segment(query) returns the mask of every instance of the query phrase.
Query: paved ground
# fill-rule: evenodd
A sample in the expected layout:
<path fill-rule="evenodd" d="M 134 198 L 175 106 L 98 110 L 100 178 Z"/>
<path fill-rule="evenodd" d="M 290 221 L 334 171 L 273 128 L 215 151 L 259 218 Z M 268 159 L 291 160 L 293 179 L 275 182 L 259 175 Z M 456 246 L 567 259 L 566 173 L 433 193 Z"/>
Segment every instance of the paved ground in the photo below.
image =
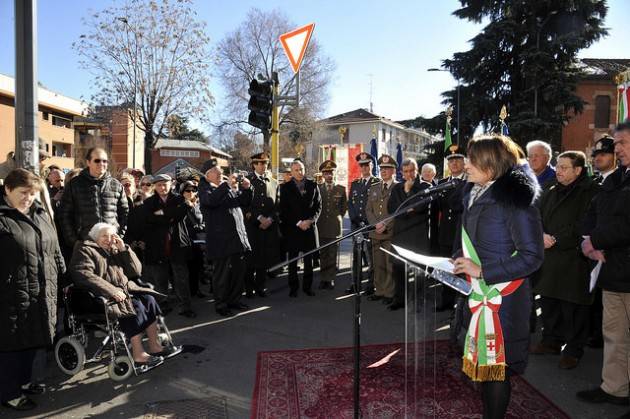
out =
<path fill-rule="evenodd" d="M 289 299 L 285 277 L 270 280 L 271 296 L 264 299 L 247 300 L 252 309 L 233 318 L 225 319 L 217 316 L 210 301 L 197 300 L 195 307 L 199 315 L 194 322 L 173 314 L 167 317 L 167 321 L 178 343 L 201 346 L 205 349 L 197 354 L 183 354 L 145 375 L 131 378 L 122 384 L 116 383 L 108 378 L 104 366 L 90 366 L 76 376 L 69 378 L 60 373 L 53 361 L 49 366 L 49 393 L 35 398 L 40 405 L 29 417 L 80 418 L 86 417 L 109 418 L 123 418 L 142 417 L 151 402 L 217 397 L 226 401 L 230 418 L 248 418 L 256 371 L 256 355 L 257 351 L 348 346 L 352 346 L 353 309 L 352 298 L 343 298 L 343 289 L 348 285 L 349 245 L 344 245 L 341 271 L 335 291 L 319 291 L 314 298 L 302 294 L 296 299 Z M 532 357 L 526 377 L 535 387 L 574 418 L 614 418 L 624 413 L 626 409 L 607 405 L 593 406 L 579 402 L 574 398 L 575 391 L 596 385 L 599 381 L 602 354 L 600 350 L 588 350 L 581 365 L 573 371 L 562 371 L 557 368 L 558 357 Z M 389 312 L 378 302 L 365 301 L 362 328 L 362 343 L 367 344 L 403 341 L 405 334 L 405 317 L 403 311 Z M 446 316 L 440 313 L 436 318 L 431 310 L 425 323 L 406 322 L 409 335 L 432 337 L 434 329 L 438 338 L 446 337 Z M 18 417 L 4 408 L 0 408 L 0 417 Z"/>

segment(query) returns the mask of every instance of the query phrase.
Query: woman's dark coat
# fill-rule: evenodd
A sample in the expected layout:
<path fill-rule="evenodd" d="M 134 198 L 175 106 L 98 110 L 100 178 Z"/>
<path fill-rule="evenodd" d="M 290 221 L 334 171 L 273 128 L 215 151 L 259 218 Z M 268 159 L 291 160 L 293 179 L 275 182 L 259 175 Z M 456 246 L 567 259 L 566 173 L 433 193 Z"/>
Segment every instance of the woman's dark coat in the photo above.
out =
<path fill-rule="evenodd" d="M 284 183 L 280 187 L 280 193 L 279 212 L 281 221 L 283 225 L 287 249 L 297 251 L 309 251 L 319 246 L 319 236 L 317 226 L 317 221 L 322 209 L 322 203 L 321 198 L 317 184 L 312 180 L 304 178 L 304 194 L 300 193 L 298 186 L 294 180 Z M 303 220 L 313 220 L 311 227 L 305 231 L 297 227 L 297 223 Z"/>
<path fill-rule="evenodd" d="M 557 183 L 544 191 L 539 203 L 544 232 L 555 237 L 556 241 L 555 245 L 545 251 L 545 258 L 534 291 L 541 296 L 558 299 L 578 304 L 588 304 L 592 303 L 593 294 L 589 293 L 589 282 L 590 278 L 589 261 L 581 254 L 580 243 L 582 239 L 582 226 L 590 203 L 597 192 L 597 184 L 587 176 L 580 176 L 572 185 L 566 186 Z"/>
<path fill-rule="evenodd" d="M 544 256 L 543 235 L 539 211 L 534 205 L 539 189 L 535 178 L 519 169 L 514 169 L 502 176 L 468 208 L 468 202 L 473 184 L 469 183 L 464 190 L 464 210 L 462 221 L 481 261 L 484 281 L 489 285 L 519 279 L 525 279 L 519 288 L 510 295 L 503 297 L 499 315 L 504 337 L 509 373 L 522 373 L 527 365 L 529 342 L 529 319 L 531 306 L 529 276 L 541 266 Z M 456 242 L 456 254 L 461 255 L 461 231 L 458 231 Z M 470 310 L 466 310 L 466 314 L 470 317 Z"/>
<path fill-rule="evenodd" d="M 156 296 L 162 295 L 149 288 L 142 287 L 131 280 L 141 277 L 142 265 L 134 252 L 127 245 L 125 250 L 115 254 L 111 254 L 103 249 L 96 243 L 90 240 L 86 240 L 76 243 L 70 265 L 70 271 L 73 282 L 80 288 L 88 290 L 99 296 L 111 299 L 117 290 L 121 290 L 129 297 L 135 293 L 147 293 Z M 116 318 L 123 317 L 131 317 L 136 315 L 131 299 L 127 298 L 123 301 L 111 306 L 110 311 Z"/>
<path fill-rule="evenodd" d="M 51 345 L 55 330 L 57 303 L 57 279 L 65 270 L 65 266 L 58 242 L 56 232 L 45 209 L 37 201 L 32 204 L 29 216 L 23 214 L 6 203 L 4 196 L 0 196 L 0 261 L 0 351 L 14 351 Z"/>
<path fill-rule="evenodd" d="M 400 215 L 395 218 L 392 243 L 412 251 L 428 254 L 430 249 L 429 236 L 429 203 L 414 207 L 410 212 L 406 212 Z M 419 175 L 415 180 L 409 193 L 405 192 L 404 187 L 405 181 L 401 182 L 394 185 L 388 202 L 388 210 L 391 215 L 403 206 L 406 207 L 422 199 L 422 197 L 409 198 L 419 192 L 432 186 L 425 182 L 421 182 Z"/>
<path fill-rule="evenodd" d="M 206 179 L 202 178 L 199 185 L 199 198 L 204 221 L 206 228 L 206 257 L 210 260 L 222 259 L 236 254 L 240 254 L 251 250 L 247 235 L 242 208 L 250 204 L 252 197 L 251 189 L 235 191 L 230 188 L 227 182 L 222 183 L 218 187 L 209 183 Z"/>

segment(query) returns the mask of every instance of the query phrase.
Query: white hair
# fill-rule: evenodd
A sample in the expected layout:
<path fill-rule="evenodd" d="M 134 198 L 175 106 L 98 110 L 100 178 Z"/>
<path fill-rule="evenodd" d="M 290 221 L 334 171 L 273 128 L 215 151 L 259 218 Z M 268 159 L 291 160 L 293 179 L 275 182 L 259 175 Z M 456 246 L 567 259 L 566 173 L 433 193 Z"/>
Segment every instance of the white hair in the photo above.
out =
<path fill-rule="evenodd" d="M 430 170 L 434 173 L 437 173 L 436 167 L 434 164 L 430 163 L 424 163 L 422 167 L 422 171 L 426 170 L 425 169 L 425 168 Z"/>
<path fill-rule="evenodd" d="M 295 165 L 299 165 L 301 166 L 303 170 L 305 170 L 305 166 L 303 162 L 299 160 L 295 160 L 291 163 L 291 167 L 293 167 Z"/>
<path fill-rule="evenodd" d="M 108 223 L 100 222 L 94 225 L 90 230 L 88 234 L 88 235 L 93 241 L 97 241 L 102 231 L 106 229 L 110 230 L 114 233 L 118 232 L 117 231 L 117 227 Z"/>
<path fill-rule="evenodd" d="M 544 149 L 547 156 L 551 157 L 552 155 L 552 149 L 550 145 L 546 142 L 538 140 L 535 140 L 528 143 L 527 142 L 526 149 L 528 154 L 530 154 L 530 150 L 535 147 L 540 147 Z"/>
<path fill-rule="evenodd" d="M 409 158 L 405 158 L 407 159 L 404 159 L 401 165 L 402 166 L 414 166 L 416 170 L 418 169 L 418 165 L 416 160 Z"/>

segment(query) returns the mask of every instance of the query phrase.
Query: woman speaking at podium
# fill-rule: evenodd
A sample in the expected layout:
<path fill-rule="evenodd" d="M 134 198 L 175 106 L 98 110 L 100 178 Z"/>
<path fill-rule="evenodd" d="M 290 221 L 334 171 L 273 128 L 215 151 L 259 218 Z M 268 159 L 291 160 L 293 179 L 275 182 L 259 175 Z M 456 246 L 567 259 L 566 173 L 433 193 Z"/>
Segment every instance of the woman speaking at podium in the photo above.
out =
<path fill-rule="evenodd" d="M 466 275 L 473 287 L 466 312 L 470 320 L 464 347 L 463 370 L 472 380 L 482 382 L 483 419 L 504 418 L 511 394 L 510 376 L 523 373 L 527 365 L 529 341 L 530 289 L 528 277 L 541 266 L 543 259 L 543 233 L 539 213 L 533 204 L 540 190 L 536 180 L 526 168 L 519 164 L 519 147 L 507 137 L 498 135 L 483 135 L 471 139 L 468 148 L 468 159 L 465 165 L 469 181 L 464 190 L 464 208 L 461 230 L 456 245 L 455 273 Z"/>

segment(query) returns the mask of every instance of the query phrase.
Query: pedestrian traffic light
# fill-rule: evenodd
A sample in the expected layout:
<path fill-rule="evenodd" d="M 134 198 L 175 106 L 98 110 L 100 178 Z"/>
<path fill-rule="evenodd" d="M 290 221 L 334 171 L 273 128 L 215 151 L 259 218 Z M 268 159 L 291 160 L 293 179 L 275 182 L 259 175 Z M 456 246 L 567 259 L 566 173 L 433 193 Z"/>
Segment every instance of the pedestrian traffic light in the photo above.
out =
<path fill-rule="evenodd" d="M 248 109 L 251 111 L 249 115 L 248 122 L 251 125 L 264 131 L 268 131 L 271 127 L 271 123 L 273 104 L 273 82 L 268 80 L 266 81 L 260 81 L 253 79 L 250 84 L 248 92 L 250 96 L 250 99 L 248 103 Z"/>

